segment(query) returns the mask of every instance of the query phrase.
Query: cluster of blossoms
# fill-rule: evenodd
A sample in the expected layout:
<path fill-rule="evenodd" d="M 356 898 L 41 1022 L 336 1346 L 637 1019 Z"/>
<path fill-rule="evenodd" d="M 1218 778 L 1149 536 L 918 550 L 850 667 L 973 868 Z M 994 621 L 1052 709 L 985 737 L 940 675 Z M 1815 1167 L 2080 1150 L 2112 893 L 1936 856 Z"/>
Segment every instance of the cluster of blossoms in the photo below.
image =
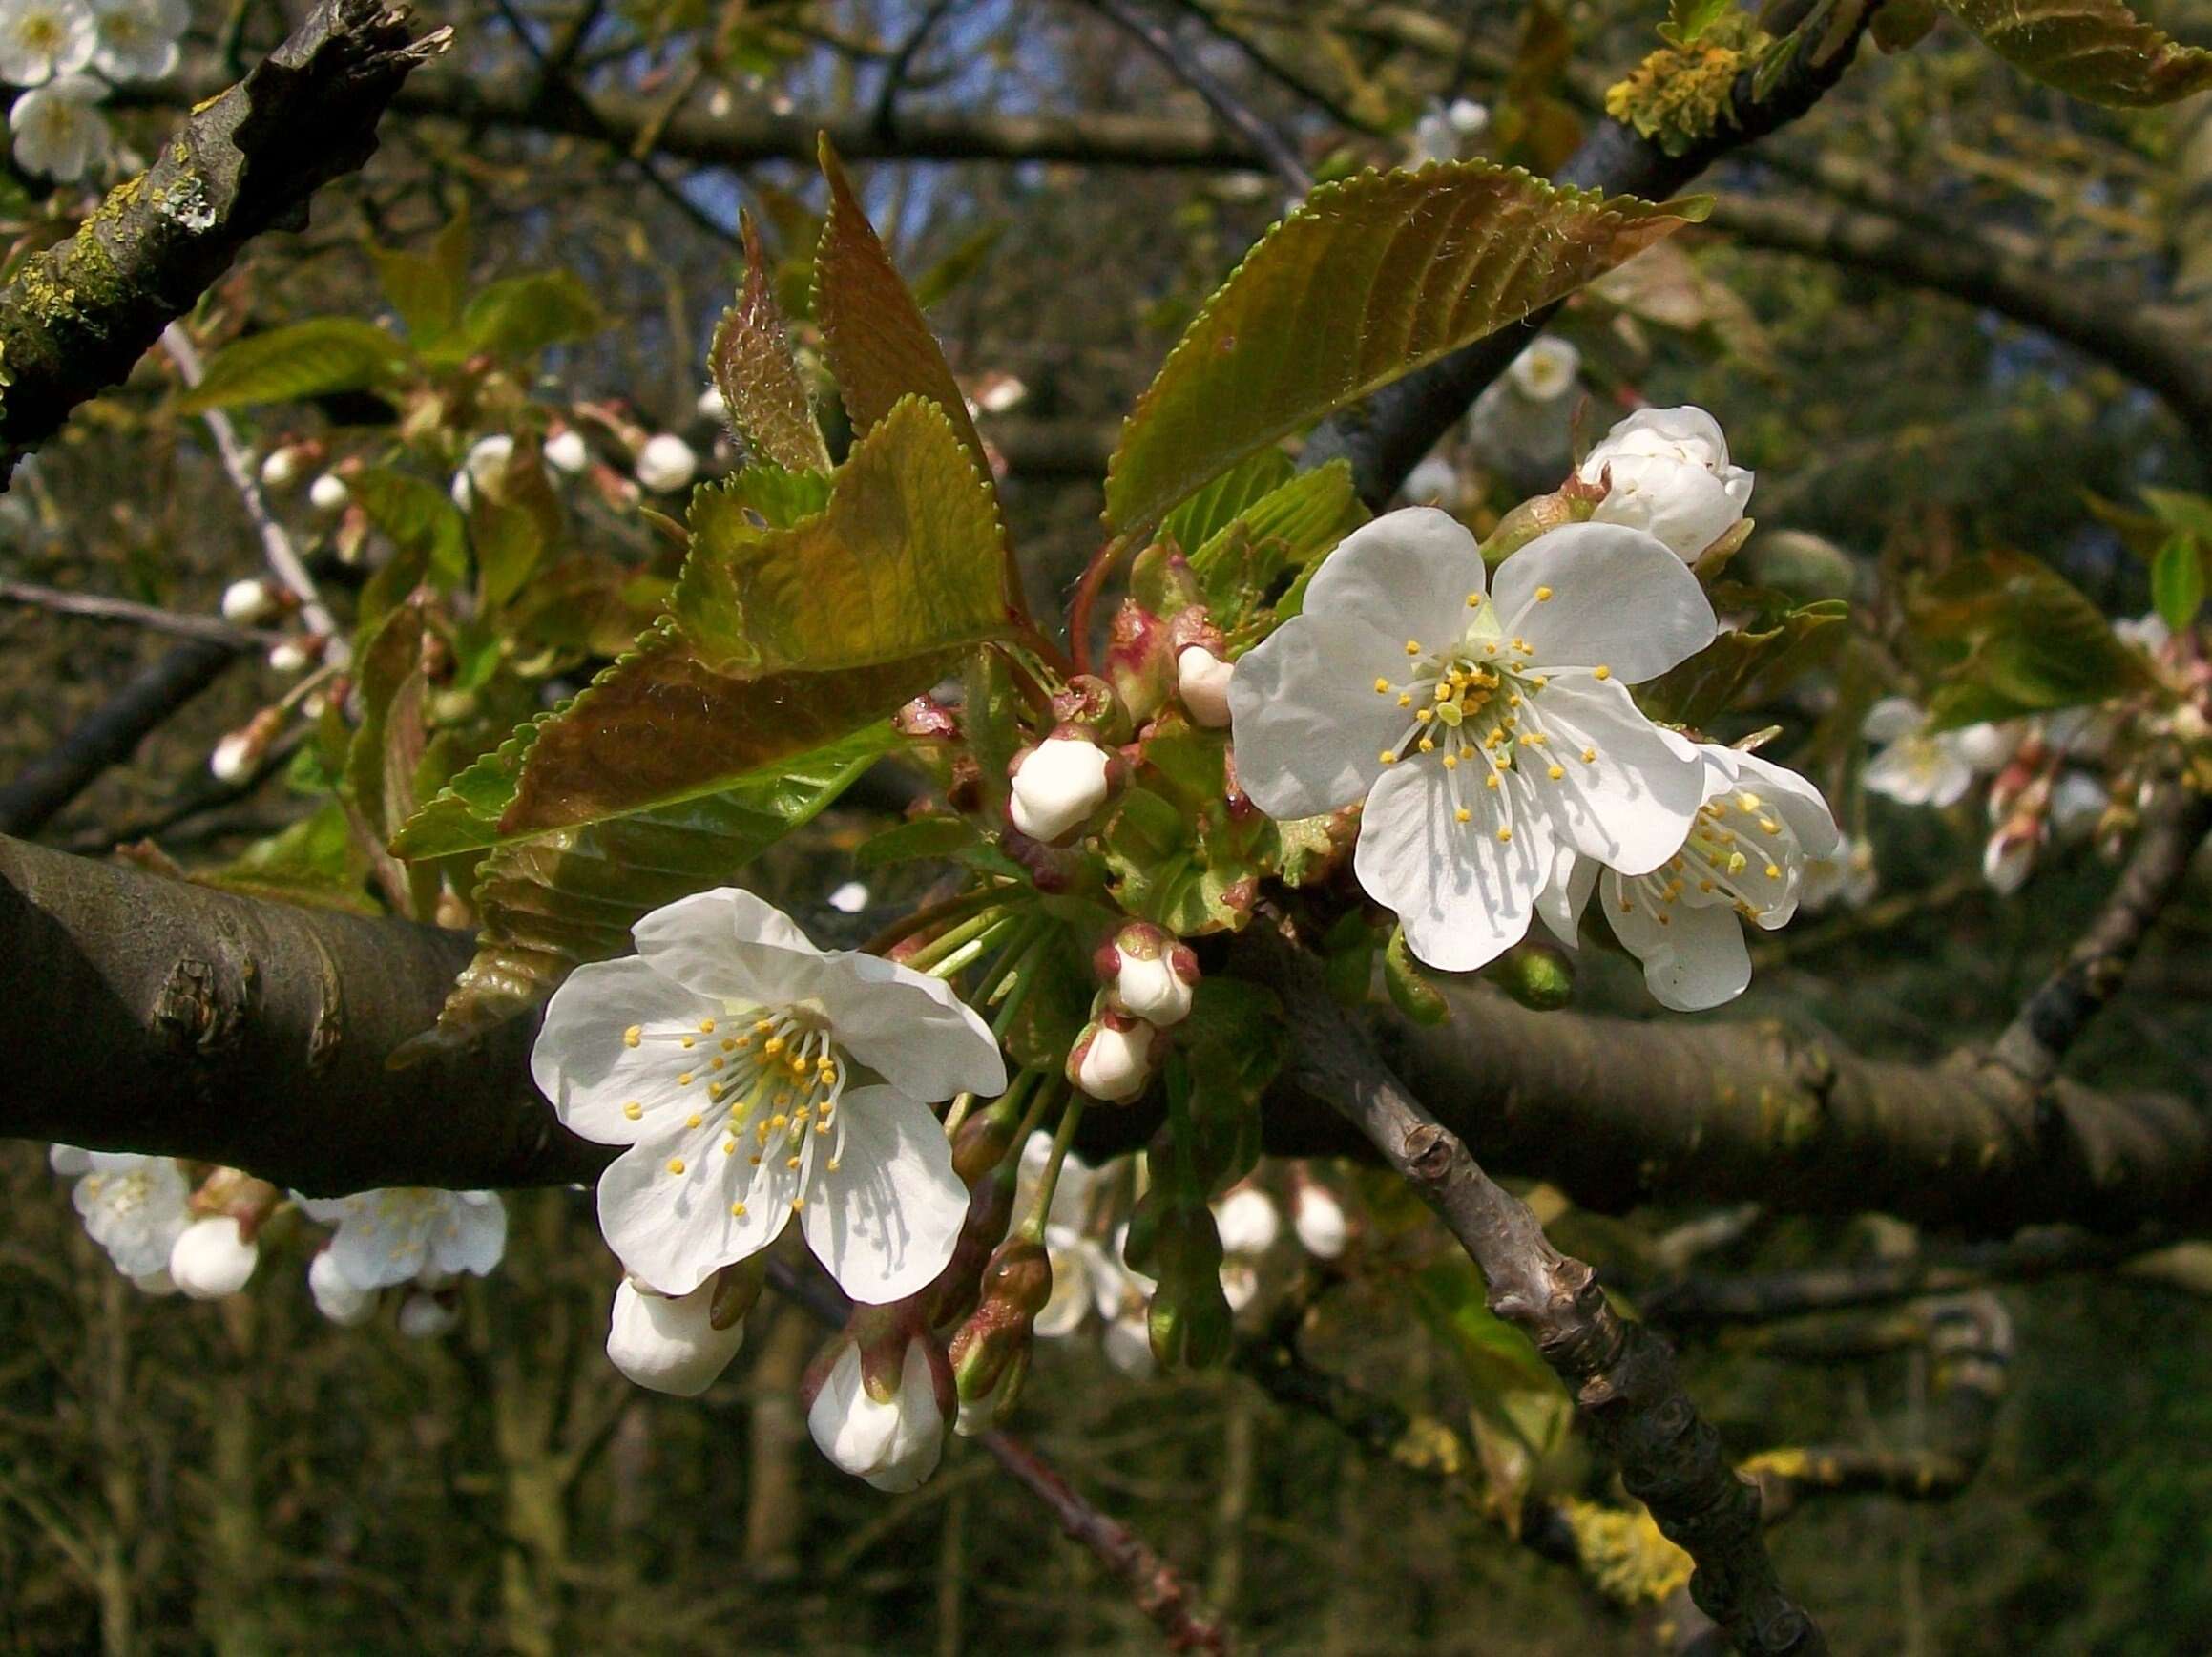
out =
<path fill-rule="evenodd" d="M 13 158 L 19 167 L 64 183 L 74 182 L 110 157 L 114 137 L 99 107 L 112 84 L 162 79 L 175 70 L 190 15 L 186 0 L 0 0 L 0 81 L 26 89 L 14 99 L 10 115 Z"/>
<path fill-rule="evenodd" d="M 1572 945 L 1584 901 L 1603 880 L 1605 915 L 1664 1005 L 1707 1008 L 1742 993 L 1750 970 L 1738 918 L 1778 928 L 1793 914 L 1809 862 L 1835 855 L 1841 839 L 1824 800 L 1805 780 L 1754 755 L 1691 740 L 1646 718 L 1629 692 L 1712 643 L 1718 623 L 1692 566 L 1741 540 L 1753 476 L 1731 463 L 1721 429 L 1699 409 L 1644 410 L 1620 423 L 1585 459 L 1565 489 L 1523 516 L 1528 533 L 1490 577 L 1476 538 L 1447 514 L 1414 507 L 1388 514 L 1348 535 L 1310 581 L 1302 612 L 1237 662 L 1230 696 L 1240 786 L 1270 817 L 1295 821 L 1363 806 L 1353 869 L 1366 891 L 1397 913 L 1413 954 L 1443 971 L 1472 971 L 1522 940 L 1536 914 Z"/>
<path fill-rule="evenodd" d="M 231 1168 L 215 1168 L 195 1187 L 182 1164 L 166 1156 L 90 1151 L 57 1143 L 49 1154 L 53 1171 L 73 1181 L 73 1200 L 91 1239 L 106 1250 L 117 1270 L 145 1293 L 214 1300 L 242 1292 L 257 1272 L 264 1231 L 284 1205 L 275 1187 Z M 505 1208 L 493 1193 L 395 1188 L 335 1199 L 293 1198 L 303 1214 L 336 1230 L 330 1245 L 315 1254 L 306 1276 L 313 1300 L 324 1316 L 345 1328 L 371 1317 L 386 1290 L 398 1290 L 400 1332 L 420 1338 L 443 1333 L 457 1317 L 453 1282 L 463 1273 L 489 1274 L 505 1253 Z"/>

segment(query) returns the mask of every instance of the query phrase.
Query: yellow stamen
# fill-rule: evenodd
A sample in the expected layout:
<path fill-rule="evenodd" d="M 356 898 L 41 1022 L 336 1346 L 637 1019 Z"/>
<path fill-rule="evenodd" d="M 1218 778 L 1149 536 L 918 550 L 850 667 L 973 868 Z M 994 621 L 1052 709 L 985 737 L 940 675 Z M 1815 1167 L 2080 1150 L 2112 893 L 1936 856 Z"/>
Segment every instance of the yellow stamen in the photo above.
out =
<path fill-rule="evenodd" d="M 1608 680 L 1611 676 L 1611 670 L 1609 666 L 1600 663 L 1593 669 L 1595 679 L 1601 681 Z"/>

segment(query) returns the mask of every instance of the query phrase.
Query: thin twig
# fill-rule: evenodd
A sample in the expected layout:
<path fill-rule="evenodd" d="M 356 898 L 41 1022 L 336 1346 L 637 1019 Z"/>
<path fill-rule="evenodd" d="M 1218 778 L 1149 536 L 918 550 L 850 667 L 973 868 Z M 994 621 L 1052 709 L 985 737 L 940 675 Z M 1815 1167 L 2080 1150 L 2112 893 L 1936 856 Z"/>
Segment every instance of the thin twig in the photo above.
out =
<path fill-rule="evenodd" d="M 1291 1066 L 1365 1135 L 1438 1215 L 1485 1275 L 1491 1311 L 1522 1330 L 1575 1396 L 1578 1416 L 1618 1465 L 1625 1489 L 1646 1504 L 1660 1531 L 1697 1562 L 1692 1597 L 1746 1654 L 1813 1656 L 1827 1647 L 1813 1620 L 1784 1593 L 1764 1546 L 1758 1492 L 1728 1465 L 1717 1434 L 1680 1387 L 1671 1351 L 1662 1339 L 1614 1312 L 1591 1267 L 1554 1248 L 1529 1206 L 1494 1185 L 1454 1136 L 1406 1090 L 1329 994 L 1317 961 L 1262 925 L 1243 934 L 1238 952 L 1246 974 L 1273 986 L 1303 1038 Z"/>
<path fill-rule="evenodd" d="M 0 577 L 0 600 L 59 613 L 130 624 L 157 633 L 216 643 L 240 652 L 280 640 L 282 634 L 238 627 L 218 618 L 187 614 L 121 598 L 54 588 Z"/>
<path fill-rule="evenodd" d="M 906 83 L 914 61 L 940 22 L 951 9 L 955 0 L 934 0 L 891 56 L 886 68 L 886 78 L 873 106 L 870 118 L 872 130 L 886 142 L 889 142 L 895 131 L 896 101 Z"/>
<path fill-rule="evenodd" d="M 1261 154 L 1289 190 L 1302 198 L 1314 188 L 1314 178 L 1295 152 L 1277 132 L 1184 51 L 1171 31 L 1124 0 L 1090 0 L 1095 8 L 1144 45 L 1202 99 L 1215 115 Z"/>

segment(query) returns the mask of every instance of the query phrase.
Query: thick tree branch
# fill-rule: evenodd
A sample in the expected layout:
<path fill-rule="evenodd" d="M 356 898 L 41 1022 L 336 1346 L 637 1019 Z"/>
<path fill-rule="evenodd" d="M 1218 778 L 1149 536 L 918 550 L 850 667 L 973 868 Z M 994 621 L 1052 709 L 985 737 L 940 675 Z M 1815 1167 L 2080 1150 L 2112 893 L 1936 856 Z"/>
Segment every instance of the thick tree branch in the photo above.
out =
<path fill-rule="evenodd" d="M 375 124 L 412 68 L 446 47 L 447 31 L 416 39 L 407 12 L 375 0 L 324 0 L 291 36 L 240 81 L 192 113 L 146 173 L 116 187 L 73 237 L 28 259 L 0 294 L 0 355 L 8 379 L 0 397 L 0 481 L 83 400 L 122 378 L 171 321 L 185 313 L 252 238 L 270 228 L 298 226 L 317 187 L 360 166 L 375 149 Z"/>
<path fill-rule="evenodd" d="M 1492 1183 L 1459 1141 L 1405 1090 L 1331 997 L 1313 960 L 1259 927 L 1238 945 L 1243 967 L 1275 988 L 1303 1040 L 1291 1063 L 1306 1086 L 1325 1098 L 1359 1129 L 1439 1216 L 1485 1276 L 1491 1311 L 1522 1330 L 1573 1394 L 1581 1420 L 1619 1466 L 1625 1489 L 1647 1506 L 1662 1533 L 1697 1562 L 1691 1596 L 1745 1653 L 1811 1653 L 1827 1649 L 1817 1626 L 1783 1593 L 1763 1542 L 1759 1497 L 1727 1464 L 1717 1433 L 1699 1415 L 1677 1378 L 1672 1353 L 1661 1339 L 1614 1312 L 1591 1268 L 1555 1250 L 1528 1206 Z"/>

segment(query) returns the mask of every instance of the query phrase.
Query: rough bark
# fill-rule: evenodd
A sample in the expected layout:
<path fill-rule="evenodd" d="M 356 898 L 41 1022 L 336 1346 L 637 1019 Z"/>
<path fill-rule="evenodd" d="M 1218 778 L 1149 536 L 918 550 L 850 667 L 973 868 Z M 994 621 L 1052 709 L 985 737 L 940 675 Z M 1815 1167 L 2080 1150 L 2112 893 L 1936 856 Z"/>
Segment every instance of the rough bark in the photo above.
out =
<path fill-rule="evenodd" d="M 0 361 L 7 374 L 0 399 L 0 481 L 83 400 L 124 377 L 169 323 L 186 313 L 251 239 L 267 230 L 303 225 L 307 200 L 319 186 L 360 166 L 375 149 L 375 124 L 413 67 L 445 49 L 448 31 L 416 38 L 407 12 L 377 0 L 324 0 L 291 35 L 240 81 L 194 110 L 145 173 L 116 187 L 73 238 L 29 258 L 0 294 Z"/>

